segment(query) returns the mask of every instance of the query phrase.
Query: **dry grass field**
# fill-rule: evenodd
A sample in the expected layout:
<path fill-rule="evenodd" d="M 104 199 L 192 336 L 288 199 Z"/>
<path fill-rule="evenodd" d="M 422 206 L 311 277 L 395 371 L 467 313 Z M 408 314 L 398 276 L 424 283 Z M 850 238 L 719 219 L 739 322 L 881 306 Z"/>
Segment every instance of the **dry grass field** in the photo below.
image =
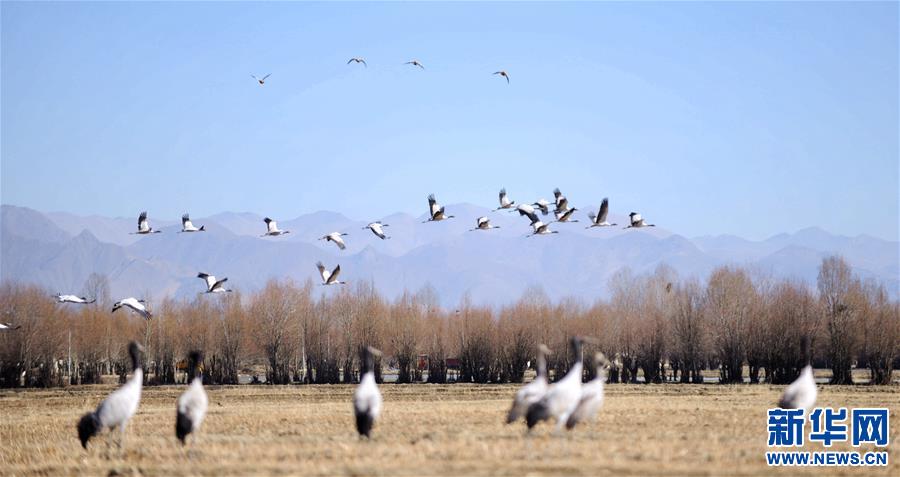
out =
<path fill-rule="evenodd" d="M 891 408 L 890 468 L 869 469 L 837 468 L 767 468 L 763 457 L 766 450 L 766 409 L 776 400 L 781 388 L 773 386 L 675 385 L 609 385 L 607 402 L 593 429 L 582 428 L 564 437 L 551 437 L 545 424 L 530 438 L 524 438 L 524 424 L 504 426 L 503 419 L 515 385 L 382 385 L 386 405 L 372 442 L 359 441 L 354 432 L 350 401 L 352 386 L 250 386 L 209 388 L 211 409 L 194 451 L 188 455 L 174 439 L 174 402 L 182 387 L 145 388 L 138 414 L 128 429 L 125 457 L 104 458 L 104 437 L 94 442 L 87 452 L 80 448 L 74 425 L 81 414 L 92 409 L 113 386 L 91 386 L 49 390 L 0 391 L 0 475 L 453 475 L 757 475 L 764 474 L 795 475 L 897 475 L 900 392 L 897 387 L 820 387 L 820 405 L 856 407 L 874 406 Z M 809 443 L 804 450 L 822 449 Z M 833 450 L 850 449 L 838 443 Z"/>

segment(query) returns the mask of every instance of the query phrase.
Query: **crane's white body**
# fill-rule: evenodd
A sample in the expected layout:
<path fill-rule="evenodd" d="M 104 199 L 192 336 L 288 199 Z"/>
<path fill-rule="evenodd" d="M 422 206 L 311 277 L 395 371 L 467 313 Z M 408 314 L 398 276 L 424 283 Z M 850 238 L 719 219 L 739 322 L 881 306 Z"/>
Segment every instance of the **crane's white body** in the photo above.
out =
<path fill-rule="evenodd" d="M 344 250 L 346 247 L 344 240 L 343 241 L 342 236 L 348 234 L 344 234 L 337 232 L 332 232 L 320 238 L 320 240 L 324 240 L 335 243 L 339 249 Z"/>
<path fill-rule="evenodd" d="M 341 268 L 338 264 L 333 271 L 327 270 L 324 265 L 319 261 L 316 265 L 319 272 L 321 276 L 323 281 L 323 285 L 345 284 L 347 282 L 339 281 L 337 280 L 339 273 L 340 275 Z"/>
<path fill-rule="evenodd" d="M 387 224 L 383 224 L 380 222 L 371 222 L 363 229 L 367 229 L 372 231 L 374 235 L 378 237 L 383 240 L 388 238 L 385 233 L 383 227 L 390 226 Z"/>
<path fill-rule="evenodd" d="M 177 413 L 184 416 L 190 424 L 189 433 L 195 433 L 200 427 L 204 419 L 208 409 L 208 396 L 202 384 L 202 378 L 198 376 L 194 378 L 186 391 L 180 395 L 177 401 Z"/>
<path fill-rule="evenodd" d="M 609 223 L 607 220 L 609 208 L 609 203 L 608 198 L 604 198 L 597 214 L 589 213 L 589 217 L 591 221 L 591 225 L 587 228 L 596 227 L 605 227 L 618 225 L 614 223 Z"/>
<path fill-rule="evenodd" d="M 802 370 L 799 377 L 785 389 L 784 393 L 779 403 L 779 407 L 787 409 L 803 409 L 808 412 L 815 404 L 817 397 L 817 387 L 814 378 L 813 370 L 810 365 L 806 365 Z"/>
<path fill-rule="evenodd" d="M 198 227 L 194 226 L 188 214 L 184 214 L 182 217 L 182 228 L 181 232 L 188 233 L 205 231 L 205 226 Z"/>
<path fill-rule="evenodd" d="M 116 311 L 120 308 L 125 307 L 138 314 L 147 320 L 151 319 L 152 315 L 147 308 L 144 301 L 131 297 L 116 302 L 113 307 L 112 312 Z"/>
<path fill-rule="evenodd" d="M 577 361 L 565 376 L 560 380 L 550 385 L 547 391 L 543 397 L 532 406 L 536 405 L 545 406 L 549 416 L 555 419 L 557 431 L 561 430 L 567 421 L 569 417 L 576 409 L 581 397 L 583 362 Z"/>
<path fill-rule="evenodd" d="M 76 295 L 69 295 L 57 294 L 56 296 L 58 304 L 59 303 L 87 304 L 94 303 L 96 299 L 89 300 L 85 297 L 80 297 Z"/>
<path fill-rule="evenodd" d="M 221 293 L 230 292 L 233 290 L 225 289 L 224 284 L 228 279 L 227 277 L 220 280 L 217 280 L 215 276 L 200 272 L 197 277 L 204 280 L 208 290 L 204 293 Z"/>
<path fill-rule="evenodd" d="M 505 187 L 499 191 L 499 207 L 493 210 L 512 209 L 515 205 L 515 201 L 511 201 L 508 197 Z"/>
<path fill-rule="evenodd" d="M 286 230 L 282 230 L 278 229 L 276 221 L 267 217 L 263 219 L 267 228 L 266 233 L 262 236 L 277 236 L 290 233 L 290 231 Z"/>

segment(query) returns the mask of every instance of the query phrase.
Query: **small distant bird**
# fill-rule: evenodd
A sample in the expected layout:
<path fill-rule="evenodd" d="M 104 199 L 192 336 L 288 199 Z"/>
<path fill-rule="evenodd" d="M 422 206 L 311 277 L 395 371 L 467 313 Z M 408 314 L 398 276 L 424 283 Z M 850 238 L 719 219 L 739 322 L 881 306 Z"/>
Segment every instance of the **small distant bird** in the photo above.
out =
<path fill-rule="evenodd" d="M 655 227 L 655 224 L 646 223 L 640 214 L 636 212 L 632 212 L 629 214 L 630 220 L 630 225 L 624 228 L 626 229 L 631 228 Z"/>
<path fill-rule="evenodd" d="M 267 229 L 266 233 L 261 236 L 277 236 L 290 233 L 289 229 L 283 231 L 278 229 L 276 221 L 267 217 L 263 219 L 266 224 Z"/>
<path fill-rule="evenodd" d="M 500 76 L 505 78 L 508 84 L 509 82 L 509 77 L 508 73 L 504 70 L 500 70 L 493 73 L 493 75 L 500 75 Z"/>
<path fill-rule="evenodd" d="M 809 411 L 815 404 L 817 397 L 817 388 L 814 378 L 813 369 L 810 363 L 811 359 L 808 343 L 808 339 L 804 337 L 801 342 L 801 350 L 806 364 L 802 369 L 798 378 L 786 388 L 777 406 L 783 409 L 802 409 Z"/>
<path fill-rule="evenodd" d="M 529 431 L 539 422 L 552 418 L 556 419 L 556 430 L 560 431 L 578 404 L 581 394 L 583 367 L 582 347 L 585 339 L 577 336 L 571 338 L 570 342 L 574 356 L 575 362 L 564 377 L 550 386 L 544 396 L 529 407 L 526 413 L 526 423 Z"/>
<path fill-rule="evenodd" d="M 130 234 L 141 234 L 162 233 L 158 230 L 154 230 L 149 226 L 148 215 L 146 211 L 144 211 L 139 214 L 138 223 L 138 232 L 133 232 Z"/>
<path fill-rule="evenodd" d="M 504 209 L 512 209 L 515 205 L 515 201 L 508 200 L 506 189 L 502 188 L 499 193 L 499 200 L 500 206 L 493 211 Z"/>
<path fill-rule="evenodd" d="M 89 300 L 85 297 L 80 297 L 76 295 L 68 295 L 58 294 L 54 296 L 56 297 L 58 303 L 88 304 L 96 302 L 96 298 Z"/>
<path fill-rule="evenodd" d="M 424 67 L 418 60 L 414 59 L 410 61 L 409 61 L 403 64 L 414 65 L 412 66 L 417 66 L 424 70 L 425 69 Z"/>
<path fill-rule="evenodd" d="M 199 351 L 192 351 L 188 358 L 188 365 L 194 376 L 187 390 L 178 398 L 175 430 L 177 438 L 185 445 L 187 436 L 193 433 L 195 437 L 206 415 L 209 403 L 207 394 L 203 387 L 202 380 L 202 370 L 200 366 L 202 355 Z"/>
<path fill-rule="evenodd" d="M 205 231 L 205 224 L 198 228 L 193 225 L 188 214 L 187 213 L 182 216 L 182 228 L 181 232 L 189 233 L 192 232 L 200 232 Z"/>
<path fill-rule="evenodd" d="M 470 231 L 483 230 L 487 230 L 491 229 L 500 228 L 500 226 L 494 226 L 490 224 L 490 220 L 486 217 L 482 216 L 477 219 L 476 224 L 476 228 L 470 230 Z"/>
<path fill-rule="evenodd" d="M 344 240 L 340 237 L 349 235 L 345 233 L 332 232 L 331 233 L 319 238 L 319 240 L 324 240 L 329 241 L 334 243 L 343 251 L 346 247 Z"/>
<path fill-rule="evenodd" d="M 252 74 L 251 75 L 259 84 L 261 86 L 265 84 L 265 80 L 270 76 L 271 76 L 271 73 L 267 74 L 261 78 L 259 78 L 256 76 Z"/>
<path fill-rule="evenodd" d="M 21 325 L 14 325 L 7 323 L 0 323 L 0 331 L 11 331 L 16 330 L 21 328 Z"/>
<path fill-rule="evenodd" d="M 206 293 L 219 293 L 232 292 L 232 289 L 224 289 L 224 284 L 228 279 L 227 277 L 220 280 L 217 280 L 215 276 L 205 273 L 201 272 L 196 276 L 206 281 L 207 289 Z"/>
<path fill-rule="evenodd" d="M 607 370 L 610 363 L 603 354 L 598 352 L 594 356 L 593 362 L 595 371 L 595 377 L 590 381 L 582 385 L 580 398 L 577 405 L 565 423 L 568 430 L 573 429 L 578 423 L 593 420 L 603 403 L 604 395 L 604 384 L 607 378 Z"/>
<path fill-rule="evenodd" d="M 147 309 L 145 300 L 139 300 L 130 296 L 115 303 L 112 309 L 113 313 L 119 309 L 125 307 L 142 316 L 144 319 L 149 320 L 152 318 L 152 313 Z"/>
<path fill-rule="evenodd" d="M 85 414 L 80 420 L 77 426 L 78 434 L 83 448 L 87 449 L 88 441 L 105 429 L 111 430 L 118 427 L 120 436 L 119 441 L 119 448 L 124 451 L 124 445 L 126 426 L 137 410 L 140 401 L 143 377 L 140 361 L 140 353 L 144 350 L 138 343 L 132 342 L 127 346 L 132 365 L 133 375 L 124 385 L 112 393 L 98 405 L 95 411 Z"/>
<path fill-rule="evenodd" d="M 455 217 L 452 215 L 445 215 L 445 208 L 437 203 L 436 199 L 434 194 L 430 194 L 428 198 L 430 217 L 429 219 L 422 222 L 435 222 L 444 220 L 449 219 Z"/>
<path fill-rule="evenodd" d="M 544 224 L 539 220 L 531 224 L 533 231 L 527 236 L 556 234 L 559 231 L 553 231 L 549 230 L 549 224 Z"/>
<path fill-rule="evenodd" d="M 537 201 L 531 204 L 532 205 L 537 208 L 540 209 L 543 215 L 548 215 L 549 213 L 549 206 L 552 204 L 546 200 L 542 198 Z"/>
<path fill-rule="evenodd" d="M 337 280 L 338 274 L 339 276 L 341 270 L 340 265 L 337 265 L 333 271 L 328 271 L 322 263 L 318 261 L 316 265 L 321 276 L 323 281 L 323 285 L 346 284 L 346 282 Z"/>
<path fill-rule="evenodd" d="M 364 67 L 367 67 L 367 64 L 364 58 L 358 57 L 354 57 L 349 60 L 348 60 L 347 64 L 350 64 L 351 62 L 360 63 L 364 65 Z"/>
<path fill-rule="evenodd" d="M 555 206 L 555 212 L 558 213 L 565 212 L 568 208 L 568 203 L 567 199 L 561 192 L 559 188 L 554 188 Z"/>
<path fill-rule="evenodd" d="M 515 209 L 519 212 L 520 216 L 524 216 L 528 218 L 531 224 L 536 223 L 540 221 L 536 213 L 534 208 L 530 205 L 526 204 L 521 204 Z"/>
<path fill-rule="evenodd" d="M 547 391 L 548 385 L 546 358 L 552 352 L 543 344 L 539 344 L 538 351 L 536 369 L 537 374 L 534 380 L 524 386 L 517 392 L 510 410 L 507 416 L 507 424 L 514 422 L 527 412 L 528 407 L 542 398 Z"/>
<path fill-rule="evenodd" d="M 608 198 L 603 198 L 598 214 L 589 213 L 588 215 L 592 223 L 588 228 L 599 227 L 614 226 L 618 224 L 612 223 L 607 222 L 607 218 L 609 209 L 609 203 Z"/>
<path fill-rule="evenodd" d="M 375 380 L 374 371 L 374 356 L 381 356 L 382 352 L 372 347 L 368 346 L 362 350 L 360 362 L 360 382 L 354 393 L 353 404 L 357 430 L 360 436 L 370 437 L 372 427 L 379 416 L 382 404 L 382 397 Z"/>
<path fill-rule="evenodd" d="M 374 235 L 378 237 L 383 240 L 391 237 L 386 236 L 384 232 L 383 227 L 389 226 L 389 224 L 384 224 L 380 222 L 373 222 L 368 224 L 363 230 L 367 229 L 372 231 Z"/>
<path fill-rule="evenodd" d="M 580 222 L 577 220 L 572 220 L 571 218 L 574 213 L 577 209 L 573 207 L 562 211 L 555 211 L 556 221 L 561 223 L 570 222 Z"/>

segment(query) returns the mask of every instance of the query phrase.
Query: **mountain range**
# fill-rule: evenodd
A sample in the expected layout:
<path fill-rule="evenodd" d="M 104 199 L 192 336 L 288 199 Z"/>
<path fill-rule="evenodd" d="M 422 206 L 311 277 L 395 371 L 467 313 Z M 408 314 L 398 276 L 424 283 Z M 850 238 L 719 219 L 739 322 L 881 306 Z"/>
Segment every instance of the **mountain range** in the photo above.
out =
<path fill-rule="evenodd" d="M 143 236 L 130 234 L 136 230 L 136 218 L 115 218 L 40 211 L 4 204 L 0 216 L 0 279 L 40 284 L 53 292 L 80 293 L 88 276 L 94 272 L 107 275 L 113 297 L 139 296 L 157 299 L 167 296 L 189 297 L 205 290 L 203 282 L 195 277 L 199 271 L 229 278 L 228 286 L 245 291 L 259 290 L 270 278 L 290 278 L 300 283 L 309 279 L 320 282 L 315 262 L 342 266 L 341 279 L 351 282 L 371 280 L 382 293 L 392 298 L 406 290 L 415 291 L 428 284 L 435 288 L 444 306 L 452 306 L 467 294 L 474 303 L 498 305 L 516 300 L 531 286 L 540 286 L 551 298 L 574 297 L 589 301 L 608 297 L 610 276 L 626 266 L 636 273 L 649 272 L 665 262 L 682 276 L 703 279 L 717 266 L 734 263 L 764 274 L 800 279 L 814 286 L 821 259 L 830 254 L 842 254 L 858 275 L 883 282 L 894 299 L 900 286 L 899 243 L 864 235 L 845 237 L 813 227 L 756 241 L 728 235 L 687 238 L 663 227 L 623 230 L 628 217 L 611 214 L 609 220 L 620 226 L 588 229 L 588 217 L 579 210 L 579 223 L 553 223 L 557 235 L 529 237 L 528 220 L 515 213 L 492 210 L 469 204 L 449 204 L 446 210 L 457 217 L 440 223 L 422 223 L 427 217 L 400 213 L 381 218 L 391 239 L 381 240 L 365 228 L 367 221 L 354 220 L 335 212 L 321 211 L 278 222 L 278 227 L 292 233 L 278 237 L 264 237 L 263 215 L 227 212 L 192 219 L 195 226 L 206 225 L 206 233 L 180 234 L 180 221 L 150 216 L 152 226 L 164 232 Z M 346 251 L 318 238 L 335 231 L 346 232 Z M 472 231 L 477 216 L 488 216 L 499 229 Z M 318 292 L 327 293 L 329 287 L 317 287 Z"/>

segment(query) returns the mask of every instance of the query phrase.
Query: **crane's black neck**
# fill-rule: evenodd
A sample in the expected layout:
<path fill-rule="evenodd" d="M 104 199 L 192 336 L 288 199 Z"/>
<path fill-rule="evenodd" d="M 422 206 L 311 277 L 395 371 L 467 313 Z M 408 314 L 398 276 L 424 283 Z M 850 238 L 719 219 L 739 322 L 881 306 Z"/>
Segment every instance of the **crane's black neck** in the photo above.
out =
<path fill-rule="evenodd" d="M 200 363 L 202 362 L 202 354 L 198 351 L 191 351 L 188 356 L 188 364 L 189 380 L 192 380 L 202 376 L 201 373 Z"/>
<path fill-rule="evenodd" d="M 543 350 L 539 350 L 537 357 L 537 377 L 541 377 L 546 378 L 547 376 L 547 369 L 546 358 L 544 354 Z"/>
<path fill-rule="evenodd" d="M 371 351 L 367 348 L 363 348 L 362 353 L 362 358 L 360 362 L 360 374 L 361 376 L 369 372 L 374 371 L 375 364 L 374 363 L 374 356 Z"/>
<path fill-rule="evenodd" d="M 578 364 L 582 363 L 583 359 L 582 346 L 583 345 L 582 340 L 578 337 L 571 337 L 571 345 L 573 352 L 574 356 L 574 363 Z"/>
<path fill-rule="evenodd" d="M 128 350 L 131 361 L 132 367 L 132 371 L 135 371 L 141 369 L 140 358 L 140 347 L 134 342 L 130 342 Z"/>

